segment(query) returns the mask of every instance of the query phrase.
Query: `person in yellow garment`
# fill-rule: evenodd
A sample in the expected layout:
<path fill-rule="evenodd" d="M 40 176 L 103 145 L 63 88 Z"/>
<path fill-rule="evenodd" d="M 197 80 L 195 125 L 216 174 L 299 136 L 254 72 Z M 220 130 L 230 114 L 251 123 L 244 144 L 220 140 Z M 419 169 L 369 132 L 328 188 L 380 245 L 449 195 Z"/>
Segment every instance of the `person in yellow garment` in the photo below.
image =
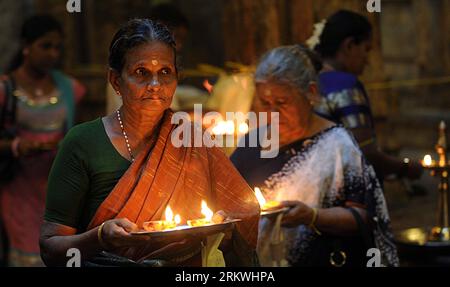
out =
<path fill-rule="evenodd" d="M 45 214 L 40 241 L 42 258 L 47 265 L 64 265 L 68 248 L 79 248 L 84 265 L 183 266 L 201 266 L 213 262 L 230 265 L 255 266 L 257 262 L 255 250 L 260 209 L 252 190 L 223 153 L 218 148 L 175 146 L 170 137 L 178 125 L 170 123 L 173 113 L 169 108 L 177 85 L 177 72 L 175 42 L 172 35 L 164 25 L 147 19 L 134 19 L 126 23 L 115 35 L 110 46 L 109 63 L 110 67 L 109 78 L 111 84 L 124 101 L 120 108 L 109 115 L 74 127 L 65 138 L 50 173 Z M 188 238 L 170 237 L 160 240 L 130 234 L 143 227 L 143 222 L 162 219 L 167 206 L 180 215 L 184 224 L 187 219 L 203 218 L 200 207 L 203 199 L 213 211 L 223 210 L 229 217 L 242 219 L 231 233 L 227 232 L 220 247 L 224 258 L 207 258 L 201 237 Z M 206 244 L 217 245 L 218 238 Z M 220 256 L 216 249 L 212 245 L 212 250 Z"/>

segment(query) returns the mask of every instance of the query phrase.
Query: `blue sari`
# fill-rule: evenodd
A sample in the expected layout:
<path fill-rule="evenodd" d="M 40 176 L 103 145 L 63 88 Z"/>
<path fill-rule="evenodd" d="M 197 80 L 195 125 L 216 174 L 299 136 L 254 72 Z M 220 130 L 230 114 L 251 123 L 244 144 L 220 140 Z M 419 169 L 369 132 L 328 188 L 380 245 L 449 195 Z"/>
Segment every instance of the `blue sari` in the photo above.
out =
<path fill-rule="evenodd" d="M 323 97 L 319 105 L 314 108 L 317 114 L 332 121 L 343 125 L 349 129 L 363 127 L 367 127 L 373 130 L 374 126 L 373 116 L 371 110 L 370 102 L 364 87 L 357 77 L 352 74 L 339 71 L 324 72 L 319 74 L 319 89 L 322 96 Z"/>

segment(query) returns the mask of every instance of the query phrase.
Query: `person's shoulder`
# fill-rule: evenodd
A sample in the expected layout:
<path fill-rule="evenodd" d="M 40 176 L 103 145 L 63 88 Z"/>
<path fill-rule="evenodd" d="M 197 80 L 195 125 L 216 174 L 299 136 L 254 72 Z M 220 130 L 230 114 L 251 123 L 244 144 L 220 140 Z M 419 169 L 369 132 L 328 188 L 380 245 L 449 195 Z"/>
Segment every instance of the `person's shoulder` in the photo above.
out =
<path fill-rule="evenodd" d="M 78 145 L 76 144 L 88 145 L 95 141 L 101 131 L 102 126 L 102 122 L 101 118 L 97 118 L 97 119 L 79 124 L 70 129 L 66 135 L 64 139 L 64 143 L 70 145 Z"/>
<path fill-rule="evenodd" d="M 77 79 L 67 74 L 60 70 L 55 69 L 51 72 L 53 77 L 56 81 L 60 81 L 69 83 L 72 87 L 74 94 L 74 99 L 76 103 L 80 102 L 80 101 L 84 96 L 86 93 L 86 87 Z"/>
<path fill-rule="evenodd" d="M 342 125 L 336 125 L 328 130 L 327 135 L 328 133 L 328 142 L 336 147 L 336 150 L 342 151 L 346 153 L 351 153 L 357 155 L 363 154 L 360 150 L 356 140 L 351 132 Z"/>
<path fill-rule="evenodd" d="M 339 71 L 326 71 L 328 72 L 323 72 L 318 75 L 319 81 L 319 86 L 322 94 L 326 95 L 328 94 L 337 92 L 348 89 L 353 89 L 359 86 L 359 82 L 357 77 L 353 74 Z"/>

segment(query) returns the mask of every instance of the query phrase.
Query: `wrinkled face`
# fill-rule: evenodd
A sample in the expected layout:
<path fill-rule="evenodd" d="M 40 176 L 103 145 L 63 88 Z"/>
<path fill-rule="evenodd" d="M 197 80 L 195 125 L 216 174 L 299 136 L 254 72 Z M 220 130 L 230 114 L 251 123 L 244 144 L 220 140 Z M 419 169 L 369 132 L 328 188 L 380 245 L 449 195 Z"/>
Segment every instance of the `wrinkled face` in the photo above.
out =
<path fill-rule="evenodd" d="M 177 72 L 175 66 L 175 56 L 172 48 L 165 44 L 160 42 L 150 42 L 134 48 L 127 53 L 125 63 L 119 81 L 119 89 L 123 99 L 123 103 L 138 110 L 156 110 L 161 111 L 169 108 L 177 85 Z"/>
<path fill-rule="evenodd" d="M 55 67 L 60 58 L 62 43 L 62 36 L 58 31 L 53 31 L 47 33 L 30 44 L 25 47 L 23 51 L 24 55 L 24 60 L 27 64 L 31 65 L 34 69 L 43 72 L 47 72 Z"/>
<path fill-rule="evenodd" d="M 309 117 L 311 113 L 311 106 L 305 96 L 301 94 L 297 88 L 291 85 L 272 81 L 256 81 L 256 88 L 257 100 L 256 102 L 257 110 L 267 112 L 279 112 L 279 123 L 280 145 L 284 145 L 297 135 L 307 128 L 303 126 L 305 122 L 305 118 Z M 267 117 L 270 118 L 270 113 Z"/>
<path fill-rule="evenodd" d="M 349 47 L 349 51 L 346 63 L 347 69 L 350 72 L 356 75 L 361 75 L 363 72 L 366 65 L 368 64 L 369 54 L 372 48 L 371 39 L 360 42 L 359 44 L 354 43 Z"/>

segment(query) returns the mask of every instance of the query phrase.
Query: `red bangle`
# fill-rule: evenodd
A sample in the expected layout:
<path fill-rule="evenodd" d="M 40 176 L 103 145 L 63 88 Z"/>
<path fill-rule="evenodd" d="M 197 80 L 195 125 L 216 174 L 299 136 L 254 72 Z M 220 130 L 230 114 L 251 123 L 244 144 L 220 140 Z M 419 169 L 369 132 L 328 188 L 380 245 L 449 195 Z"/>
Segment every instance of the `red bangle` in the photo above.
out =
<path fill-rule="evenodd" d="M 13 156 L 17 158 L 18 156 L 19 158 L 19 152 L 18 147 L 20 142 L 20 138 L 18 137 L 14 138 L 14 139 L 11 144 L 11 149 Z"/>

